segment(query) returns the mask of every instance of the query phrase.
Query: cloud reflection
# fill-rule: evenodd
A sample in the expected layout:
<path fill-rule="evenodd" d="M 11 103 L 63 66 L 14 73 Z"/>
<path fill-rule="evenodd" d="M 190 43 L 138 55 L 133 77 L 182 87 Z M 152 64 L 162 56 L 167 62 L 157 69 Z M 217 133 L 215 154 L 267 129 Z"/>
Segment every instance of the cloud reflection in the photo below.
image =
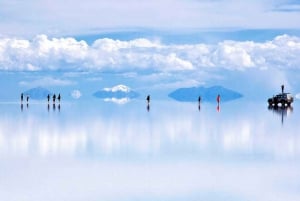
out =
<path fill-rule="evenodd" d="M 300 155 L 300 136 L 296 134 L 295 130 L 299 130 L 299 126 L 294 124 L 290 127 L 283 127 L 279 124 L 274 125 L 273 119 L 267 116 L 271 114 L 267 112 L 258 118 L 254 113 L 248 116 L 241 114 L 238 118 L 233 114 L 222 115 L 227 111 L 226 110 L 219 113 L 211 112 L 215 109 L 211 108 L 212 111 L 205 110 L 200 112 L 201 117 L 198 110 L 193 113 L 179 111 L 165 110 L 164 113 L 155 109 L 148 114 L 144 109 L 142 114 L 128 113 L 108 115 L 104 114 L 100 115 L 77 114 L 76 118 L 65 118 L 64 122 L 59 119 L 44 117 L 36 115 L 30 115 L 24 119 L 20 117 L 16 118 L 4 116 L 0 116 L 0 155 L 36 155 L 40 156 L 59 155 L 68 155 L 75 156 L 79 154 L 91 154 L 120 155 L 125 153 L 135 156 L 154 153 L 160 154 L 164 153 L 176 157 L 181 157 L 174 154 L 179 150 L 183 155 L 188 153 L 192 149 L 195 156 L 199 154 L 208 153 L 217 153 L 250 155 L 259 153 L 266 156 L 277 157 L 292 157 Z"/>

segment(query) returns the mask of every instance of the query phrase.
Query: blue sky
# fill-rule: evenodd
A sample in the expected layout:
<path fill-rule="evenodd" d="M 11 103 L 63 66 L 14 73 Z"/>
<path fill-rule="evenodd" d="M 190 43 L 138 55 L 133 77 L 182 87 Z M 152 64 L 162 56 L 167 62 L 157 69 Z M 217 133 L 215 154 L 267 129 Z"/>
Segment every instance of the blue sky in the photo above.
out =
<path fill-rule="evenodd" d="M 298 84 L 300 65 L 300 10 L 300 1 L 284 0 L 256 0 L 250 1 L 226 0 L 176 0 L 154 1 L 136 0 L 86 1 L 68 0 L 36 1 L 2 0 L 0 4 L 0 56 L 1 84 L 15 93 L 2 92 L 0 97 L 15 97 L 21 91 L 32 87 L 41 86 L 67 92 L 78 90 L 91 94 L 98 89 L 124 83 L 135 89 L 145 91 L 162 91 L 166 93 L 175 88 L 204 85 L 223 85 L 254 97 L 261 93 L 276 93 L 282 83 L 294 93 L 300 92 Z M 259 87 L 261 92 L 257 92 Z"/>

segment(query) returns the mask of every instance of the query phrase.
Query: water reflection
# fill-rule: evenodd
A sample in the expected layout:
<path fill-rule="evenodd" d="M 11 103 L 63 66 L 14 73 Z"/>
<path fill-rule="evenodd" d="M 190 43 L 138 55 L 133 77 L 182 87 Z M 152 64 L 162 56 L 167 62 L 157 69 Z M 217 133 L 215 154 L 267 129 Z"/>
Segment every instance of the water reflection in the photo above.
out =
<path fill-rule="evenodd" d="M 280 116 L 281 116 L 281 123 L 284 124 L 284 117 L 285 119 L 288 115 L 292 114 L 293 110 L 293 107 L 291 106 L 275 106 L 269 105 L 268 108 L 271 112 L 272 111 Z"/>
<path fill-rule="evenodd" d="M 215 104 L 201 104 L 201 112 L 196 111 L 195 104 L 185 104 L 174 102 L 156 102 L 149 113 L 145 109 L 145 102 L 143 100 L 121 106 L 105 102 L 93 104 L 63 104 L 64 109 L 60 113 L 46 111 L 45 105 L 32 104 L 30 110 L 21 112 L 18 104 L 10 106 L 0 104 L 0 158 L 2 162 L 0 168 L 0 200 L 49 201 L 80 200 L 95 200 L 99 199 L 115 201 L 122 200 L 213 200 L 218 201 L 229 200 L 233 201 L 248 200 L 264 201 L 269 200 L 300 200 L 299 185 L 300 177 L 299 173 L 300 157 L 299 113 L 296 106 L 293 115 L 285 121 L 284 127 L 277 123 L 273 114 L 266 109 L 265 104 L 222 104 L 222 113 L 217 113 Z M 26 194 L 30 190 L 31 194 Z"/>
<path fill-rule="evenodd" d="M 189 154 L 192 147 L 194 156 L 205 153 L 236 154 L 243 154 L 250 155 L 258 153 L 265 155 L 283 157 L 300 156 L 300 137 L 296 132 L 300 127 L 297 122 L 284 129 L 277 125 L 273 124 L 272 118 L 268 118 L 268 113 L 257 115 L 251 107 L 244 113 L 240 113 L 241 109 L 225 107 L 221 115 L 215 115 L 214 106 L 204 105 L 201 113 L 193 113 L 192 107 L 182 105 L 185 109 L 180 108 L 176 105 L 155 107 L 149 116 L 138 111 L 139 107 L 131 108 L 122 107 L 123 111 L 105 112 L 96 111 L 92 108 L 85 108 L 86 112 L 74 109 L 64 110 L 63 115 L 55 116 L 55 113 L 45 116 L 29 113 L 26 117 L 20 116 L 0 116 L 0 154 L 18 154 L 19 147 L 23 153 L 45 156 L 54 155 L 101 154 L 120 154 L 129 150 L 133 157 L 145 154 L 166 152 L 172 155 L 180 147 L 181 156 L 185 154 Z M 272 110 L 283 117 L 293 110 L 292 108 L 273 108 Z M 65 111 L 73 112 L 66 116 Z M 239 111 L 239 118 L 237 118 L 237 111 Z M 214 110 L 208 110 L 210 106 Z M 148 104 L 147 110 L 151 109 Z"/>

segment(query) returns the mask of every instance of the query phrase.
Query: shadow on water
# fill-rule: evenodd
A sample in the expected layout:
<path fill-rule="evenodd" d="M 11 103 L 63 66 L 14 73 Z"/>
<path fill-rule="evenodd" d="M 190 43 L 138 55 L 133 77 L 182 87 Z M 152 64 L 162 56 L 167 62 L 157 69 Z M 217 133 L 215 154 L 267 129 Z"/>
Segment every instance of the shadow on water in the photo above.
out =
<path fill-rule="evenodd" d="M 293 107 L 291 106 L 270 106 L 269 104 L 268 109 L 270 111 L 272 111 L 278 115 L 281 116 L 281 121 L 282 125 L 284 124 L 284 120 L 290 113 L 291 115 L 293 111 Z"/>

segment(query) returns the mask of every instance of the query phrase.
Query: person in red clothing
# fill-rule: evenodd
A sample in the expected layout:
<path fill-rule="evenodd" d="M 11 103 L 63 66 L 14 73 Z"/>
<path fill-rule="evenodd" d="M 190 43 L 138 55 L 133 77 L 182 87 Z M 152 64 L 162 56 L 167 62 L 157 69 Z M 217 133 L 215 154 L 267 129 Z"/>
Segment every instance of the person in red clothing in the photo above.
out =
<path fill-rule="evenodd" d="M 217 112 L 220 112 L 220 102 L 221 98 L 220 100 L 220 94 L 218 94 L 216 99 L 217 101 Z"/>
<path fill-rule="evenodd" d="M 218 94 L 217 97 L 217 102 L 219 105 L 220 101 L 220 94 Z"/>

